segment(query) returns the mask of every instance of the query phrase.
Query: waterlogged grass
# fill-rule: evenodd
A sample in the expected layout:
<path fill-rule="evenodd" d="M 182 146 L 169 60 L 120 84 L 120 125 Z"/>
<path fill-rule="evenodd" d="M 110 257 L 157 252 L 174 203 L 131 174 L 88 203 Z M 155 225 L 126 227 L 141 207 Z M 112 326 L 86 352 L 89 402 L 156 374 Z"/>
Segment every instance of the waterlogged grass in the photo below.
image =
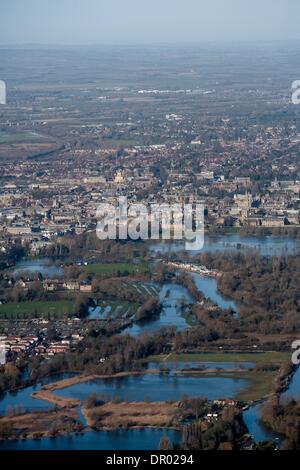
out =
<path fill-rule="evenodd" d="M 186 313 L 185 311 L 182 316 L 183 316 L 186 321 L 187 325 L 189 325 L 191 327 L 195 326 L 199 323 L 198 322 L 196 318 L 195 315 L 194 315 L 190 312 Z"/>
<path fill-rule="evenodd" d="M 8 303 L 0 306 L 0 318 L 11 319 L 44 318 L 60 318 L 66 315 L 71 313 L 73 308 L 73 301 L 69 300 L 59 300 L 57 301 L 29 301 L 17 303 L 17 302 Z"/>
<path fill-rule="evenodd" d="M 238 400 L 247 402 L 261 399 L 272 393 L 273 381 L 276 376 L 276 372 L 272 372 L 250 371 L 245 369 L 243 372 L 239 371 L 231 371 L 227 373 L 224 370 L 219 372 L 207 372 L 197 376 L 201 381 L 201 378 L 215 377 L 222 378 L 229 378 L 235 380 L 242 380 L 246 381 L 246 385 L 244 389 L 239 392 L 235 398 Z M 221 389 L 220 391 L 220 397 L 221 395 Z"/>
<path fill-rule="evenodd" d="M 148 283 L 130 282 L 123 282 L 123 286 L 130 290 L 134 292 L 136 292 L 141 295 L 147 296 L 158 297 L 160 291 L 160 287 L 156 285 L 152 285 Z"/>
<path fill-rule="evenodd" d="M 135 315 L 136 312 L 140 306 L 140 304 L 136 302 L 120 301 L 108 300 L 98 301 L 98 305 L 101 309 L 100 313 L 100 317 L 103 315 L 104 318 L 112 318 L 116 319 L 129 318 Z"/>
<path fill-rule="evenodd" d="M 85 271 L 90 274 L 99 274 L 122 275 L 127 275 L 135 273 L 144 273 L 149 271 L 149 267 L 145 264 L 137 264 L 137 265 L 129 263 L 108 263 L 104 264 L 96 263 L 84 267 Z"/>
<path fill-rule="evenodd" d="M 227 234 L 239 234 L 240 232 L 240 227 L 226 227 L 224 228 L 223 229 L 224 233 Z"/>

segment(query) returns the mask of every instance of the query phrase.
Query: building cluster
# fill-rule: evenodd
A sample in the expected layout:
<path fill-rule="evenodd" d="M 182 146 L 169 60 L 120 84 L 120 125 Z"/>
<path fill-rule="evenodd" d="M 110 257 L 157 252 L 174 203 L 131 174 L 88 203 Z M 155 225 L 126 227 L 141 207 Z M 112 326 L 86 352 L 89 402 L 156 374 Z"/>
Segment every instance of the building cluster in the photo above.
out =
<path fill-rule="evenodd" d="M 78 344 L 84 337 L 79 334 L 74 333 L 68 337 L 60 337 L 60 339 L 50 340 L 46 334 L 39 334 L 39 336 L 21 335 L 6 335 L 2 334 L 0 337 L 1 348 L 4 350 L 6 357 L 10 359 L 14 357 L 19 358 L 23 355 L 28 357 L 33 356 L 41 356 L 45 358 L 62 353 L 66 353 Z"/>
<path fill-rule="evenodd" d="M 1 168 L 0 213 L 0 237 L 1 249 L 5 250 L 7 241 L 19 240 L 30 245 L 31 253 L 38 255 L 56 240 L 70 233 L 80 234 L 95 229 L 97 221 L 97 210 L 100 203 L 116 205 L 119 196 L 126 196 L 129 203 L 141 202 L 147 205 L 154 204 L 196 202 L 203 204 L 206 210 L 206 226 L 250 226 L 279 227 L 288 225 L 299 226 L 300 192 L 300 182 L 294 165 L 289 165 L 289 174 L 295 178 L 280 178 L 275 176 L 261 182 L 251 175 L 245 176 L 226 175 L 224 171 L 224 162 L 211 161 L 205 166 L 200 164 L 196 172 L 191 159 L 186 158 L 183 165 L 180 151 L 168 146 L 144 146 L 125 149 L 123 157 L 118 160 L 118 165 L 113 161 L 103 159 L 103 152 L 88 158 L 82 162 L 80 158 L 76 158 L 71 162 L 62 160 L 52 165 L 43 161 L 22 161 L 14 165 L 8 164 Z M 168 171 L 161 167 L 167 158 L 171 158 Z M 177 154 L 177 160 L 172 160 L 172 154 Z"/>

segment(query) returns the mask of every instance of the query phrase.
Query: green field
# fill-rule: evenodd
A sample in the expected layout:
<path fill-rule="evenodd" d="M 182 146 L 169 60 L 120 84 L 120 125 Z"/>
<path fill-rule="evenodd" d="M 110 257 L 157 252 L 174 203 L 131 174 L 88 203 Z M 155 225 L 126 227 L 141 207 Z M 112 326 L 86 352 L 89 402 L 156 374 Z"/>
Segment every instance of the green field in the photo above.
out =
<path fill-rule="evenodd" d="M 244 373 L 231 374 L 231 378 L 244 379 L 248 381 L 248 385 L 238 394 L 237 399 L 244 401 L 252 401 L 260 399 L 273 392 L 273 381 L 278 373 L 274 372 L 262 372 L 254 371 L 250 372 L 248 371 Z"/>
<path fill-rule="evenodd" d="M 252 353 L 227 353 L 223 352 L 217 353 L 206 353 L 182 354 L 158 355 L 149 357 L 147 360 L 157 362 L 171 361 L 187 363 L 190 362 L 215 362 L 221 366 L 221 362 L 230 362 L 237 363 L 250 362 L 254 364 L 272 363 L 278 365 L 290 361 L 291 357 L 290 353 L 268 351 L 270 352 Z M 272 392 L 274 384 L 274 380 L 278 374 L 278 371 L 262 371 L 254 369 L 252 370 L 243 369 L 245 370 L 228 371 L 219 369 L 221 371 L 205 372 L 196 375 L 200 379 L 210 377 L 220 377 L 244 380 L 246 381 L 245 387 L 237 395 L 236 399 L 246 402 L 263 398 Z"/>
<path fill-rule="evenodd" d="M 263 363 L 277 363 L 287 362 L 291 360 L 291 354 L 287 352 L 279 352 L 267 351 L 269 352 L 253 353 L 225 353 L 227 352 L 212 353 L 208 352 L 208 353 L 203 352 L 199 353 L 181 354 L 177 354 L 175 353 L 168 356 L 159 355 L 157 356 L 151 356 L 148 361 L 157 361 L 162 362 L 165 360 L 169 361 L 184 362 L 252 362 L 256 364 Z"/>
<path fill-rule="evenodd" d="M 60 318 L 67 314 L 72 312 L 73 305 L 73 301 L 69 300 L 59 300 L 57 301 L 29 301 L 17 303 L 17 302 L 8 303 L 0 306 L 0 318 L 11 319 L 41 318 L 45 317 L 46 318 Z"/>
<path fill-rule="evenodd" d="M 141 273 L 148 272 L 149 270 L 148 266 L 144 264 L 137 264 L 137 265 L 129 263 L 108 263 L 104 264 L 96 263 L 84 267 L 85 271 L 90 274 L 102 274 L 119 275 L 117 274 L 123 275 L 135 273 Z"/>
<path fill-rule="evenodd" d="M 29 131 L 24 131 L 26 132 L 9 133 L 5 133 L 1 132 L 0 135 L 0 144 L 32 143 L 43 142 L 46 140 L 51 141 L 49 140 L 53 140 L 44 135 Z"/>

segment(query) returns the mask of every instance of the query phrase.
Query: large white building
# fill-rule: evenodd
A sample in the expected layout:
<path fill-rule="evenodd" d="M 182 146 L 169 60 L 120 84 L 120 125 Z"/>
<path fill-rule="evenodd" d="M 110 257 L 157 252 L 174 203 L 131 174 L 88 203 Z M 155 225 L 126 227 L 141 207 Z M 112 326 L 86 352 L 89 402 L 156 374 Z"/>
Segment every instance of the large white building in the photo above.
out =
<path fill-rule="evenodd" d="M 6 85 L 4 81 L 0 80 L 0 105 L 5 105 L 6 103 Z"/>
<path fill-rule="evenodd" d="M 0 365 L 4 365 L 6 362 L 6 350 L 5 343 L 2 341 L 0 341 Z"/>

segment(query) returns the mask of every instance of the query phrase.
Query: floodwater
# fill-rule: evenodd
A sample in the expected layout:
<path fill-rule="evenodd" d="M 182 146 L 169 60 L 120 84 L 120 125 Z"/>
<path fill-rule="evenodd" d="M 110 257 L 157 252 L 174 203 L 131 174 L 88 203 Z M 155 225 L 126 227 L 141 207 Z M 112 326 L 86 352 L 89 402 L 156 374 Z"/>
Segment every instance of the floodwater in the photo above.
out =
<path fill-rule="evenodd" d="M 264 236 L 260 237 L 250 236 L 241 236 L 237 234 L 227 234 L 229 235 L 215 236 L 205 236 L 204 247 L 200 250 L 187 252 L 192 256 L 196 254 L 205 252 L 214 253 L 218 251 L 227 252 L 238 252 L 251 249 L 252 250 L 257 250 L 262 256 L 276 256 L 286 254 L 291 254 L 297 250 L 297 241 L 293 239 L 286 237 Z M 149 248 L 156 253 L 160 252 L 164 254 L 177 252 L 185 250 L 184 246 L 184 242 L 165 242 L 153 243 Z"/>
<path fill-rule="evenodd" d="M 23 272 L 29 272 L 30 274 L 39 273 L 50 278 L 54 277 L 59 277 L 63 275 L 63 268 L 57 265 L 54 261 L 49 258 L 36 258 L 34 259 L 24 259 L 17 263 L 13 269 L 13 274 L 15 275 L 19 274 Z"/>
<path fill-rule="evenodd" d="M 99 379 L 74 385 L 64 389 L 54 391 L 58 395 L 83 400 L 88 396 L 95 393 L 101 397 L 108 399 L 117 399 L 123 401 L 155 401 L 180 400 L 183 395 L 187 395 L 190 397 L 204 397 L 211 400 L 219 398 L 233 398 L 242 390 L 247 386 L 247 381 L 243 379 L 227 377 L 214 376 L 210 377 L 202 377 L 196 374 L 169 374 L 149 373 L 150 374 L 136 375 L 119 378 Z"/>
<path fill-rule="evenodd" d="M 144 429 L 122 430 L 111 431 L 89 432 L 78 434 L 74 434 L 67 436 L 37 440 L 15 441 L 8 441 L 0 442 L 0 450 L 158 450 L 160 439 L 167 436 L 173 443 L 180 443 L 181 439 L 181 432 L 175 430 L 151 428 Z"/>

